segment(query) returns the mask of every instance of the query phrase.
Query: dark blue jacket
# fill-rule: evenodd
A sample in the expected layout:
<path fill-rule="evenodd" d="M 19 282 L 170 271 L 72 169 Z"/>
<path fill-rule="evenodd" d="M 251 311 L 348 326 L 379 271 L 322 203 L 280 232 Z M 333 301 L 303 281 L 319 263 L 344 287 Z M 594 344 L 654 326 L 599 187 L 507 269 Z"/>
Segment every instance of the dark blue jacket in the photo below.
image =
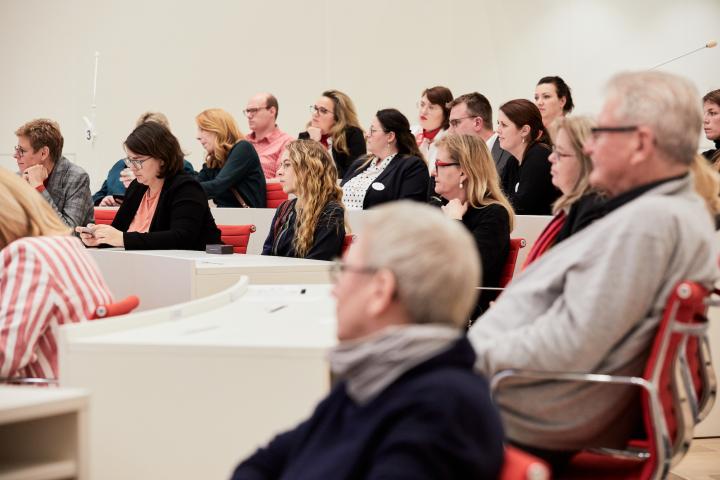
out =
<path fill-rule="evenodd" d="M 309 479 L 495 479 L 503 463 L 503 434 L 499 415 L 491 400 L 487 382 L 472 371 L 476 355 L 464 336 L 449 349 L 410 370 L 365 406 L 358 406 L 347 395 L 344 382 L 339 383 L 317 407 L 311 418 L 293 430 L 277 436 L 267 447 L 259 450 L 237 467 L 232 480 Z"/>
<path fill-rule="evenodd" d="M 123 169 L 127 168 L 123 158 L 113 165 L 108 174 L 99 191 L 93 195 L 93 202 L 95 206 L 99 205 L 103 198 L 109 195 L 124 196 L 126 192 L 126 189 L 120 179 L 120 173 Z M 184 171 L 191 174 L 195 174 L 195 170 L 190 162 L 184 159 Z"/>

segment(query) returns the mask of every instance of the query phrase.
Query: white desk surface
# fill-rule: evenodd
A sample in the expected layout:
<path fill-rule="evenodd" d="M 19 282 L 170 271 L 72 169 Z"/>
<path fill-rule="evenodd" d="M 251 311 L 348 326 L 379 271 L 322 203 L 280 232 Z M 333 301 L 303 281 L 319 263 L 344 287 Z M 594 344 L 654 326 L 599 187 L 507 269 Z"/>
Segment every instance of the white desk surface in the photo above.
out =
<path fill-rule="evenodd" d="M 28 419 L 38 418 L 78 410 L 85 407 L 88 401 L 89 395 L 85 390 L 70 388 L 38 388 L 27 386 L 0 386 L 0 424 L 12 423 Z"/>

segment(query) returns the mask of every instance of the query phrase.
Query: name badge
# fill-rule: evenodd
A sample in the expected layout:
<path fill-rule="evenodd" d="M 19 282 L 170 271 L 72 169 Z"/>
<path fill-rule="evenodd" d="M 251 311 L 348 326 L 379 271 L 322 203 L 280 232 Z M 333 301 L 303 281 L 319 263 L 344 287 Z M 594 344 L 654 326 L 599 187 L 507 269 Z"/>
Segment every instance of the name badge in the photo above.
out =
<path fill-rule="evenodd" d="M 379 182 L 373 182 L 371 186 L 374 190 L 379 191 L 381 191 L 385 189 L 385 185 Z"/>

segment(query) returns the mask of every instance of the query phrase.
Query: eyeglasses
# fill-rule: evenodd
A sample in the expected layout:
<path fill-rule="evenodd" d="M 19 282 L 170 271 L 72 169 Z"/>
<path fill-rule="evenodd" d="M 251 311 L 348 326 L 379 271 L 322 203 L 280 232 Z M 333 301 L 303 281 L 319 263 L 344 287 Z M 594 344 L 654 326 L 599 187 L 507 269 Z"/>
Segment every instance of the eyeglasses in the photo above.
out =
<path fill-rule="evenodd" d="M 558 150 L 557 150 L 556 146 L 552 146 L 552 153 L 556 155 L 559 158 L 564 158 L 573 157 L 574 155 L 575 154 L 563 153 L 562 153 Z"/>
<path fill-rule="evenodd" d="M 259 112 L 261 110 L 265 109 L 269 109 L 269 107 L 265 106 L 266 107 L 248 108 L 242 111 L 243 114 L 247 117 L 253 116 Z"/>
<path fill-rule="evenodd" d="M 595 127 L 591 128 L 591 132 L 593 139 L 597 139 L 601 133 L 623 133 L 637 131 L 639 127 L 637 126 L 618 126 L 616 127 Z"/>
<path fill-rule="evenodd" d="M 371 126 L 368 131 L 368 136 L 372 136 L 375 132 L 382 131 L 380 132 L 388 133 L 386 130 L 382 129 L 375 129 L 375 128 Z"/>
<path fill-rule="evenodd" d="M 465 116 L 467 117 L 463 117 L 449 120 L 449 125 L 454 128 L 456 128 L 463 120 L 468 119 L 477 118 L 480 116 Z"/>
<path fill-rule="evenodd" d="M 352 266 L 347 264 L 343 261 L 339 260 L 335 260 L 332 264 L 330 268 L 330 276 L 333 283 L 335 283 L 339 280 L 340 274 L 348 271 L 357 273 L 362 274 L 372 274 L 376 273 L 379 269 L 372 267 L 360 267 Z"/>
<path fill-rule="evenodd" d="M 141 159 L 132 159 L 128 157 L 127 156 L 124 160 L 125 165 L 129 168 L 133 167 L 137 169 L 142 169 L 144 163 L 150 159 L 148 158 L 140 160 Z"/>
<path fill-rule="evenodd" d="M 23 157 L 26 152 L 27 154 L 27 150 L 19 146 L 15 146 L 14 148 L 15 152 L 19 157 Z"/>
<path fill-rule="evenodd" d="M 440 167 L 457 166 L 461 165 L 457 162 L 448 162 L 436 161 L 435 164 L 435 173 L 437 174 L 439 166 Z"/>
<path fill-rule="evenodd" d="M 311 105 L 310 104 L 309 109 L 311 113 L 318 113 L 319 115 L 334 114 L 334 112 L 323 107 L 315 105 Z"/>

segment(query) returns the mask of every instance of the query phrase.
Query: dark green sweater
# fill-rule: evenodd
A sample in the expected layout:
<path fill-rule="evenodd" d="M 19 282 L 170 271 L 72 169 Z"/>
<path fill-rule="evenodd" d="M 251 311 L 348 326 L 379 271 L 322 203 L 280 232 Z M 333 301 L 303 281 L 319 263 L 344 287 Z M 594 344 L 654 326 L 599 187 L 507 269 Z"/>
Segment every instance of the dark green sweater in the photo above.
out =
<path fill-rule="evenodd" d="M 249 142 L 242 140 L 233 146 L 229 153 L 224 165 L 220 168 L 209 168 L 204 164 L 197 178 L 210 199 L 212 199 L 218 207 L 237 207 L 241 206 L 230 188 L 234 188 L 251 208 L 266 208 L 266 184 L 259 158 L 254 148 Z"/>

